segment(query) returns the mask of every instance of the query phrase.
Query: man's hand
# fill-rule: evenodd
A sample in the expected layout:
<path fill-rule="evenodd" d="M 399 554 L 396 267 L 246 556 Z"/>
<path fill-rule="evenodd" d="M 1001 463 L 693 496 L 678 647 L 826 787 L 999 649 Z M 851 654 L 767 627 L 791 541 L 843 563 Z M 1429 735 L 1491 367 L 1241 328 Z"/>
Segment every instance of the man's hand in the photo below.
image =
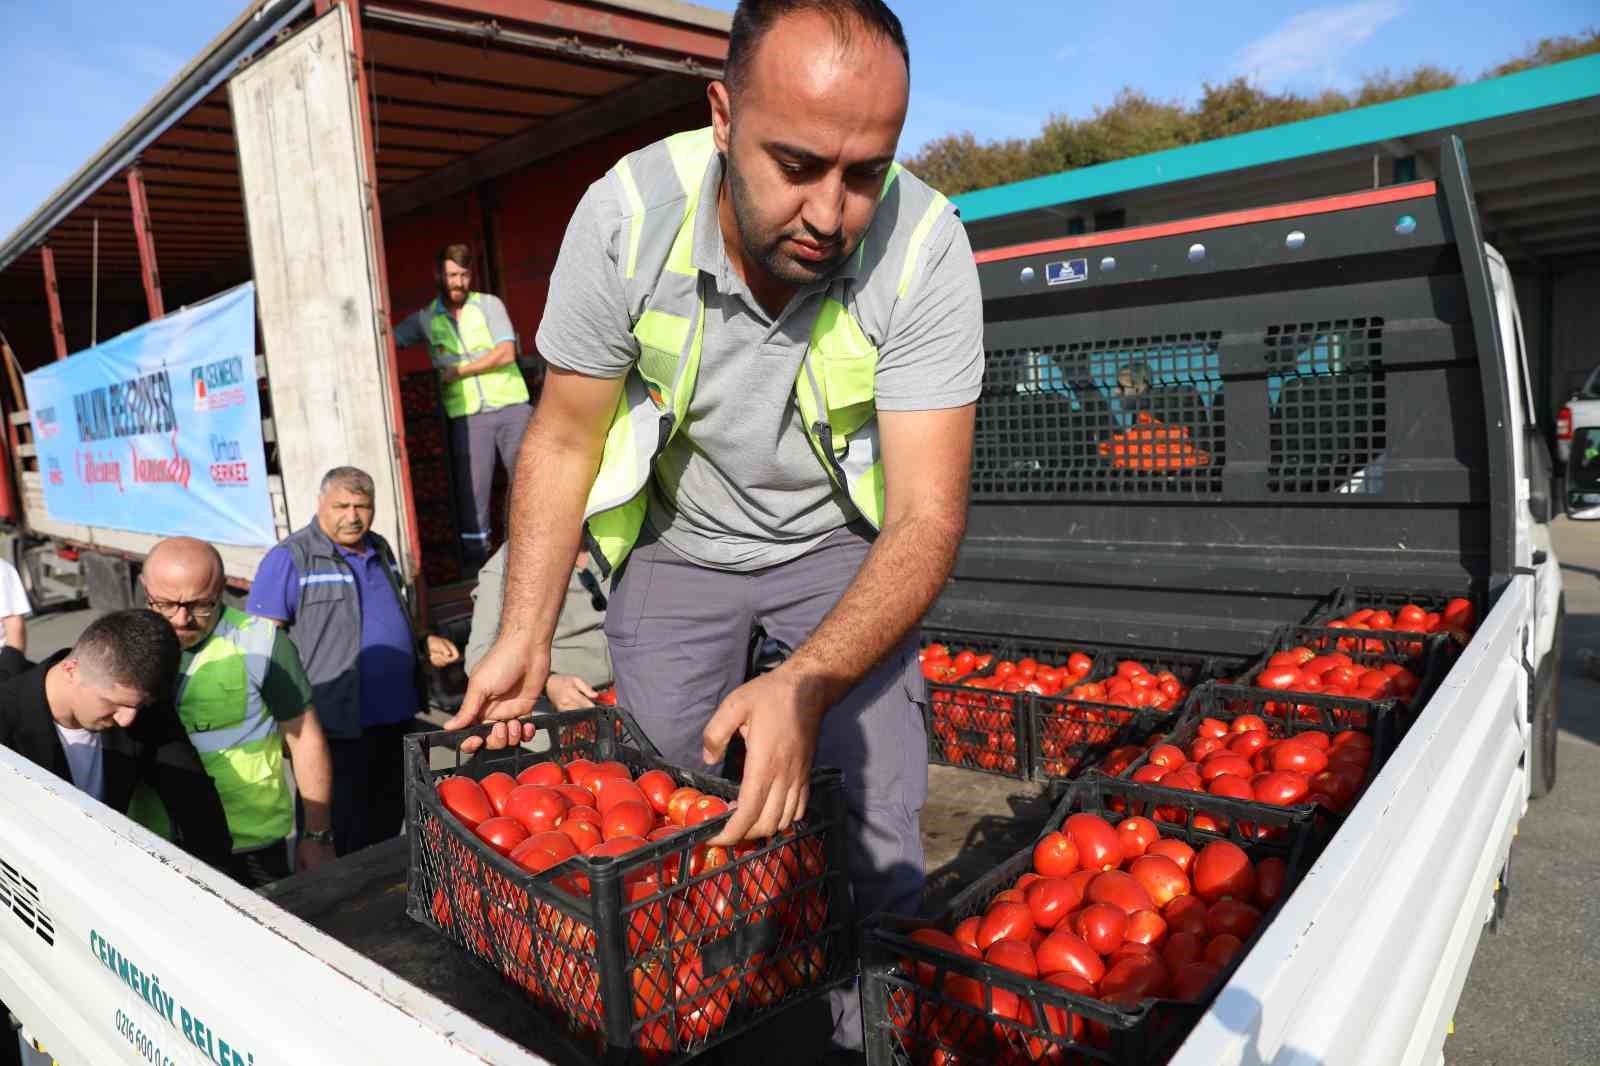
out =
<path fill-rule="evenodd" d="M 429 634 L 426 639 L 427 654 L 431 665 L 437 669 L 442 669 L 459 660 L 461 656 L 459 650 L 453 642 L 439 635 Z"/>
<path fill-rule="evenodd" d="M 310 840 L 302 837 L 297 841 L 296 854 L 296 872 L 306 872 L 336 860 L 336 853 L 333 844 Z"/>
<path fill-rule="evenodd" d="M 557 710 L 566 711 L 595 707 L 594 699 L 598 693 L 580 677 L 573 675 L 551 675 L 545 686 L 545 694 Z"/>
<path fill-rule="evenodd" d="M 461 375 L 457 367 L 453 365 L 443 367 L 439 370 L 440 380 L 441 384 L 451 384 L 461 380 Z"/>
<path fill-rule="evenodd" d="M 535 731 L 531 723 L 511 721 L 531 714 L 549 676 L 549 651 L 538 651 L 527 646 L 525 641 L 510 641 L 503 633 L 469 677 L 468 688 L 458 713 L 444 725 L 447 730 L 463 729 L 481 722 L 496 723 L 486 743 L 492 750 L 532 739 Z M 461 751 L 471 753 L 484 744 L 475 738 L 462 742 Z"/>
<path fill-rule="evenodd" d="M 821 685 L 806 675 L 781 667 L 739 686 L 721 703 L 703 733 L 705 763 L 713 764 L 722 758 L 735 731 L 744 737 L 746 754 L 743 778 L 734 812 L 721 834 L 710 842 L 713 846 L 729 846 L 750 839 L 765 837 L 788 827 L 805 812 L 809 790 L 809 779 L 823 717 L 827 708 Z"/>

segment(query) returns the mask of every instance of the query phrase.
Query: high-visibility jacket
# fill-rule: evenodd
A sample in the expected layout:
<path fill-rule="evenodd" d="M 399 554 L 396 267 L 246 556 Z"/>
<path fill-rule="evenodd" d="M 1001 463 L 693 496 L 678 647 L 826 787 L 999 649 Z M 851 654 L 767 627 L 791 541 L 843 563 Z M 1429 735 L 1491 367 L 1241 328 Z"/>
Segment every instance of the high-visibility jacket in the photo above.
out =
<path fill-rule="evenodd" d="M 604 444 L 601 463 L 584 508 L 590 552 L 608 572 L 620 565 L 636 542 L 647 512 L 646 487 L 653 465 L 683 423 L 690 406 L 702 354 L 705 312 L 700 273 L 694 265 L 695 225 L 701 190 L 715 153 L 711 128 L 678 134 L 627 155 L 612 168 L 624 206 L 623 284 L 641 354 L 626 380 Z M 877 212 L 858 248 L 855 276 L 837 278 L 816 306 L 807 351 L 795 382 L 795 399 L 806 433 L 824 469 L 874 529 L 882 526 L 884 491 L 875 402 L 875 378 L 879 349 L 886 340 L 891 313 L 915 282 L 923 244 L 942 215 L 953 210 L 947 199 L 895 164 L 885 177 Z"/>
<path fill-rule="evenodd" d="M 496 345 L 482 309 L 480 294 L 471 291 L 457 318 L 436 298 L 427 325 L 428 344 L 435 367 L 464 364 L 482 355 Z M 529 401 L 530 397 L 520 369 L 514 361 L 507 365 L 444 384 L 440 390 L 448 417 L 458 417 Z"/>
<path fill-rule="evenodd" d="M 281 732 L 260 695 L 278 630 L 272 623 L 226 607 L 212 634 L 194 655 L 187 655 L 178 690 L 178 713 L 222 802 L 235 852 L 249 851 L 282 840 L 294 829 L 294 801 L 284 775 Z M 129 817 L 170 838 L 170 819 L 152 789 L 141 788 L 130 806 Z"/>

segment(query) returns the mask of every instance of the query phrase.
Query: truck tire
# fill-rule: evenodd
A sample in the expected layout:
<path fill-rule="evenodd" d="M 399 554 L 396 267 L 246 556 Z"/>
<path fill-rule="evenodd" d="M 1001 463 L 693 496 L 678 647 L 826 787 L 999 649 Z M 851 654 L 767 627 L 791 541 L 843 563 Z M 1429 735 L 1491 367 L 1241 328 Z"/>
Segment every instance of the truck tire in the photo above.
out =
<path fill-rule="evenodd" d="M 1564 627 L 1564 596 L 1558 609 L 1552 648 L 1541 670 L 1544 682 L 1535 693 L 1529 758 L 1530 798 L 1541 799 L 1552 791 L 1556 782 L 1559 726 L 1561 664 L 1561 645 Z"/>

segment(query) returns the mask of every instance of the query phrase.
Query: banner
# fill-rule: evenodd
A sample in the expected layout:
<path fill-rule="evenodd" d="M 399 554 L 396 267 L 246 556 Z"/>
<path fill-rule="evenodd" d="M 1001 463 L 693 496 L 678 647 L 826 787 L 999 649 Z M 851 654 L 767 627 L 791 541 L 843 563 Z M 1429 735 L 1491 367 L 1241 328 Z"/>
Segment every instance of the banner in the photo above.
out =
<path fill-rule="evenodd" d="M 276 536 L 267 480 L 255 362 L 254 283 L 246 284 L 26 375 L 25 381 L 46 505 L 54 520 L 163 536 L 184 534 L 219 544 L 273 546 Z"/>

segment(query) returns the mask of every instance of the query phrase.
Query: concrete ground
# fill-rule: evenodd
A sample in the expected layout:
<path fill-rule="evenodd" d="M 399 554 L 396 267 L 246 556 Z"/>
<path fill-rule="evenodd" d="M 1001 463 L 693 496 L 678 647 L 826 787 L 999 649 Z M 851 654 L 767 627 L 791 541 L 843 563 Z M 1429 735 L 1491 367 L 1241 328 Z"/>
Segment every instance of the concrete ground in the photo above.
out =
<path fill-rule="evenodd" d="M 1499 934 L 1484 933 L 1455 1016 L 1455 1031 L 1443 1048 L 1448 1066 L 1573 1066 L 1600 1062 L 1600 1001 L 1589 978 L 1600 970 L 1600 895 L 1593 892 L 1599 832 L 1593 819 L 1600 807 L 1600 682 L 1585 678 L 1578 661 L 1581 649 L 1600 649 L 1600 525 L 1560 520 L 1554 525 L 1555 548 L 1562 565 L 1568 612 L 1564 644 L 1557 787 L 1551 796 L 1531 806 L 1512 852 L 1512 891 L 1506 925 Z M 944 767 L 933 767 L 923 826 L 929 880 L 927 906 L 930 911 L 1032 840 L 1050 805 L 1038 786 Z M 89 610 L 60 611 L 30 620 L 30 657 L 40 658 L 70 643 L 93 616 Z"/>

